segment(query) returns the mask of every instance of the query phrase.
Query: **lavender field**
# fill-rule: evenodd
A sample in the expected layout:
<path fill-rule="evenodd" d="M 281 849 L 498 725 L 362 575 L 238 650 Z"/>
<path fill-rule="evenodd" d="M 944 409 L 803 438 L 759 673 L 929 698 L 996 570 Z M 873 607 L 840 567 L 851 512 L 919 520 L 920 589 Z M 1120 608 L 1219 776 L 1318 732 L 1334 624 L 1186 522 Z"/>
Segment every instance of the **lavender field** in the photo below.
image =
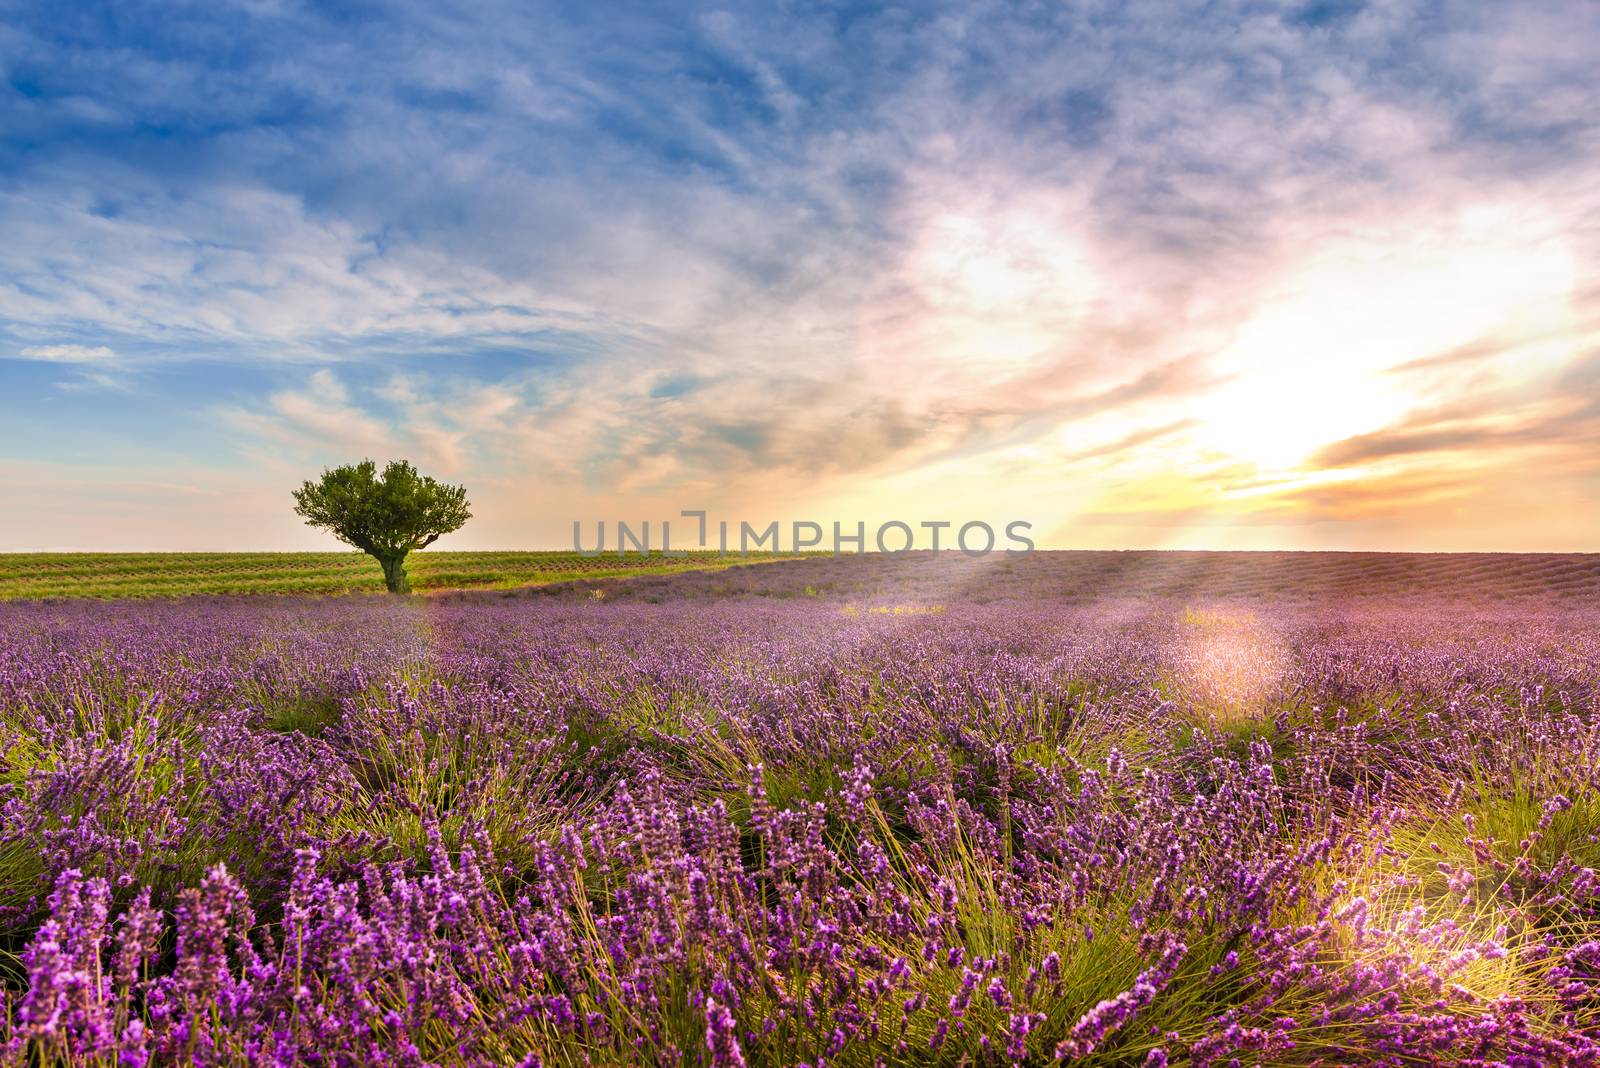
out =
<path fill-rule="evenodd" d="M 1007 562 L 820 560 L 513 594 L 0 604 L 0 1049 L 16 1064 L 424 1065 L 1349 1064 L 1600 1065 L 1600 575 L 1592 558 L 1036 556 Z"/>

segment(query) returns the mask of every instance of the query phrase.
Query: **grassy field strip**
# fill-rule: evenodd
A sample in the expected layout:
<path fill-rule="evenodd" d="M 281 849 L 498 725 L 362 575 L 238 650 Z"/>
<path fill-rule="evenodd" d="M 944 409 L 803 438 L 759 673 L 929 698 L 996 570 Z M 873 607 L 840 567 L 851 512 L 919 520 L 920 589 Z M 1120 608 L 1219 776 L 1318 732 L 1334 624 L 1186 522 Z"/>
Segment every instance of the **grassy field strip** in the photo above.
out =
<path fill-rule="evenodd" d="M 243 593 L 320 594 L 382 591 L 382 573 L 372 559 L 358 552 L 320 553 L 116 553 L 0 554 L 0 600 L 55 598 L 109 598 Z M 772 554 L 737 556 L 708 552 L 668 558 L 659 554 L 583 556 L 570 552 L 418 552 L 407 562 L 411 583 L 415 590 L 511 588 L 575 580 L 677 573 L 782 559 Z"/>

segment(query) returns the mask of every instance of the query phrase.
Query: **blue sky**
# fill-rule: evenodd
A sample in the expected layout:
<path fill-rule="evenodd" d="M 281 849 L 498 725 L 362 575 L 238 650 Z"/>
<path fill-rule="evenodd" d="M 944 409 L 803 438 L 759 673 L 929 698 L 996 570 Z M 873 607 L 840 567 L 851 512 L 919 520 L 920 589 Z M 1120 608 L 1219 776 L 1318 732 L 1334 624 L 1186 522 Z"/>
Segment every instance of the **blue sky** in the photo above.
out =
<path fill-rule="evenodd" d="M 574 518 L 650 518 L 704 506 L 736 518 L 1028 518 L 1052 545 L 1600 549 L 1600 272 L 1599 7 L 1591 3 L 833 4 L 582 4 L 0 3 L 0 548 L 314 548 L 287 505 L 289 488 L 327 463 L 401 455 L 470 486 L 479 518 L 449 543 L 459 547 L 561 545 Z"/>

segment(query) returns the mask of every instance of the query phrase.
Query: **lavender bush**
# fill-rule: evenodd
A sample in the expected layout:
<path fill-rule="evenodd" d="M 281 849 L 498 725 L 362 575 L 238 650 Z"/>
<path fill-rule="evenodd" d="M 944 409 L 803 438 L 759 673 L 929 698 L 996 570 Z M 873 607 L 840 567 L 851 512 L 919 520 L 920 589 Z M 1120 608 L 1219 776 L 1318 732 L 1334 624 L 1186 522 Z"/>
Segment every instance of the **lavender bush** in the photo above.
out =
<path fill-rule="evenodd" d="M 659 597 L 660 603 L 490 597 L 396 603 L 374 599 L 10 605 L 0 608 L 0 926 L 6 1059 L 31 1064 L 535 1065 L 616 1064 L 1600 1064 L 1600 613 L 1531 600 L 1467 609 L 1381 600 L 1293 607 L 1265 596 L 1210 605 L 1160 599 L 1064 604 L 1017 582 L 993 594 L 871 599 Z"/>

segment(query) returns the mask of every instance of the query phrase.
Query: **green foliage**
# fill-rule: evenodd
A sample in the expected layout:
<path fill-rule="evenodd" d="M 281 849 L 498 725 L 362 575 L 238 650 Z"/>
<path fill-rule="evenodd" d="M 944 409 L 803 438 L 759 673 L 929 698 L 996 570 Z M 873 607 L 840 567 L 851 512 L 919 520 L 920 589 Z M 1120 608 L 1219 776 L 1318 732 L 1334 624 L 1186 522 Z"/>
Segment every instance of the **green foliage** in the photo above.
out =
<path fill-rule="evenodd" d="M 324 471 L 319 481 L 307 481 L 294 493 L 296 512 L 311 525 L 327 529 L 340 540 L 375 557 L 383 568 L 386 585 L 391 594 L 409 592 L 403 561 L 409 552 L 427 547 L 444 534 L 458 530 L 471 517 L 464 487 L 438 483 L 433 477 L 420 475 L 407 461 L 391 461 L 379 477 L 374 461 L 367 460 Z"/>
<path fill-rule="evenodd" d="M 270 729 L 281 731 L 296 731 L 312 737 L 319 737 L 329 728 L 339 722 L 342 706 L 340 699 L 331 693 L 306 696 L 296 695 L 272 703 L 265 716 L 266 724 Z"/>

